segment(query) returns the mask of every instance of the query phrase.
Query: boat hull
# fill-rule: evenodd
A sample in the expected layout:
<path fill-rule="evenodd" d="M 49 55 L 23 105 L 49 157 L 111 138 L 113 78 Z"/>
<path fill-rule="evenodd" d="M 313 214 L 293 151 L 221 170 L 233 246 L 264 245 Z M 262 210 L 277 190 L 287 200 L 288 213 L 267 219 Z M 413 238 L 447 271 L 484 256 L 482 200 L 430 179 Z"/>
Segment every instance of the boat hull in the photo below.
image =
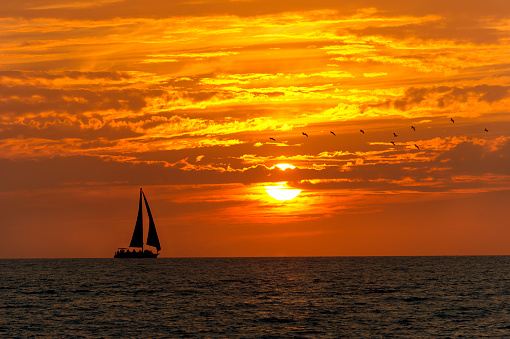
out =
<path fill-rule="evenodd" d="M 138 252 L 134 251 L 133 252 L 127 251 L 119 251 L 115 253 L 114 258 L 156 258 L 160 254 L 158 253 L 154 253 L 151 251 L 147 250 L 143 252 L 139 251 Z"/>

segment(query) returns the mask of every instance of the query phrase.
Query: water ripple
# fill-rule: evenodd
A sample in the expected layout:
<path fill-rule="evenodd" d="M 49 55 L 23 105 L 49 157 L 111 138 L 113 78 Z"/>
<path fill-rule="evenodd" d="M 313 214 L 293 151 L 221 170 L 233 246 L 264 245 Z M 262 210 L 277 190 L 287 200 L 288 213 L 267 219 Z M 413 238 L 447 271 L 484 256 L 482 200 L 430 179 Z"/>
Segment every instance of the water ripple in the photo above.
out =
<path fill-rule="evenodd" d="M 89 259 L 41 260 L 0 260 L 0 276 L 2 296 L 0 324 L 0 337 L 92 338 L 134 337 L 145 338 L 341 338 L 391 337 L 414 338 L 441 337 L 508 337 L 510 312 L 508 306 L 510 273 L 508 256 L 482 257 L 274 258 L 204 258 L 141 260 Z"/>

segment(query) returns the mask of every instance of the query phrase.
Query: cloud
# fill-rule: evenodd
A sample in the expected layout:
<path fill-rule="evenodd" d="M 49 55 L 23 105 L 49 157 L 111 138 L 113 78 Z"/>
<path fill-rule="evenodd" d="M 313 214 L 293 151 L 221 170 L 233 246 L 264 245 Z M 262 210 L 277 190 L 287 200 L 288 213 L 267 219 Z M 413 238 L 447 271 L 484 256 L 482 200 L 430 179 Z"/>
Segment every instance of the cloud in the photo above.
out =
<path fill-rule="evenodd" d="M 454 175 L 470 175 L 472 176 L 490 174 L 498 174 L 510 176 L 510 137 L 503 137 L 492 141 L 481 144 L 473 142 L 462 142 L 451 149 L 438 156 L 435 160 L 435 164 L 439 166 L 447 166 Z"/>
<path fill-rule="evenodd" d="M 473 86 L 443 86 L 421 87 L 410 87 L 406 89 L 404 94 L 399 98 L 391 99 L 375 104 L 368 104 L 363 106 L 363 111 L 367 108 L 393 108 L 399 111 L 405 112 L 415 109 L 425 108 L 436 109 L 439 113 L 450 112 L 453 108 L 457 108 L 462 105 L 482 103 L 488 106 L 493 106 L 498 109 L 503 107 L 496 106 L 501 102 L 505 103 L 510 96 L 510 86 L 481 84 Z M 471 114 L 476 114 L 476 110 L 471 110 Z"/>
<path fill-rule="evenodd" d="M 33 119 L 25 123 L 24 122 L 8 124 L 4 124 L 0 123 L 0 137 L 4 139 L 19 138 L 25 138 L 24 143 L 30 143 L 30 139 L 60 140 L 69 139 L 73 139 L 72 144 L 79 148 L 83 148 L 87 145 L 95 144 L 91 142 L 81 143 L 76 141 L 80 139 L 91 141 L 114 140 L 141 136 L 141 132 L 136 132 L 131 126 L 119 124 L 120 125 L 111 124 L 99 118 L 92 118 L 82 117 L 78 119 L 67 118 L 58 118 L 43 120 L 37 120 Z"/>
<path fill-rule="evenodd" d="M 166 93 L 160 89 L 134 89 L 136 88 L 98 90 L 92 89 L 70 89 L 61 88 L 57 89 L 33 85 L 10 85 L 0 84 L 0 110 L 3 114 L 10 113 L 23 114 L 32 113 L 55 112 L 59 113 L 63 112 L 73 114 L 97 111 L 120 110 L 138 111 L 147 106 L 146 98 L 157 97 L 163 96 Z"/>
<path fill-rule="evenodd" d="M 79 9 L 94 8 L 101 7 L 107 5 L 123 2 L 124 0 L 97 0 L 95 1 L 80 1 L 60 3 L 50 3 L 32 7 L 28 7 L 29 10 L 38 10 L 59 9 Z"/>
<path fill-rule="evenodd" d="M 148 55 L 149 58 L 140 62 L 145 63 L 171 62 L 178 62 L 180 58 L 193 58 L 199 60 L 210 58 L 214 58 L 239 54 L 239 52 L 231 51 L 217 51 L 213 52 L 209 52 L 189 53 L 167 54 L 160 54 Z"/>
<path fill-rule="evenodd" d="M 474 15 L 463 22 L 449 3 L 425 9 L 415 4 L 401 7 L 380 1 L 346 3 L 330 1 L 306 4 L 280 3 L 250 11 L 265 2 L 244 3 L 218 2 L 209 10 L 185 0 L 164 4 L 149 0 L 147 6 L 128 0 L 121 5 L 101 1 L 101 11 L 90 11 L 91 2 L 62 2 L 41 0 L 27 9 L 21 4 L 6 4 L 5 13 L 19 13 L 0 21 L 6 38 L 2 44 L 4 70 L 0 72 L 0 132 L 3 155 L 15 158 L 35 156 L 105 156 L 113 162 L 135 163 L 145 160 L 147 166 L 169 166 L 187 158 L 196 160 L 185 164 L 189 176 L 204 172 L 234 177 L 220 180 L 259 181 L 265 176 L 279 176 L 266 168 L 276 161 L 294 161 L 300 168 L 293 174 L 294 180 L 377 180 L 365 168 L 380 169 L 387 182 L 404 183 L 422 176 L 428 163 L 444 173 L 447 167 L 433 163 L 434 157 L 471 138 L 450 139 L 426 131 L 433 123 L 423 124 L 422 134 L 400 141 L 392 150 L 383 132 L 386 122 L 409 123 L 392 117 L 431 122 L 431 118 L 453 113 L 473 117 L 507 110 L 509 91 L 506 81 L 506 24 L 494 4 L 480 11 L 495 15 L 483 17 L 465 6 L 457 10 Z M 310 133 L 310 140 L 297 139 L 295 131 L 302 128 Z M 333 127 L 337 133 L 336 144 L 324 137 Z M 371 128 L 363 141 L 357 134 L 362 125 Z M 461 31 L 477 36 L 476 40 L 462 39 Z M 333 58 L 337 61 L 335 70 L 327 66 Z M 410 151 L 415 142 L 420 144 L 420 151 Z M 478 44 L 484 36 L 488 44 Z M 268 137 L 273 137 L 278 141 L 271 144 Z M 252 173 L 253 180 L 243 176 Z"/>
<path fill-rule="evenodd" d="M 374 72 L 370 73 L 363 73 L 363 76 L 366 77 L 379 77 L 388 75 L 388 73 L 384 72 Z"/>
<path fill-rule="evenodd" d="M 408 22 L 399 25 L 389 24 L 385 26 L 381 25 L 376 25 L 365 27 L 351 29 L 350 31 L 361 36 L 382 36 L 397 39 L 413 38 L 431 42 L 432 41 L 451 40 L 481 44 L 492 44 L 497 43 L 502 36 L 498 29 L 490 27 L 487 23 L 481 22 L 480 18 L 475 15 L 468 17 L 461 18 L 450 13 L 448 15 L 431 17 L 431 20 L 423 21 L 418 23 Z"/>
<path fill-rule="evenodd" d="M 126 72 L 97 72 L 69 71 L 56 72 L 34 71 L 16 71 L 13 70 L 9 71 L 0 71 L 0 78 L 4 78 L 1 80 L 4 82 L 9 79 L 13 79 L 33 82 L 42 79 L 46 80 L 69 79 L 80 79 L 99 80 L 101 79 L 113 81 L 120 81 L 132 79 L 134 78 L 133 74 Z"/>

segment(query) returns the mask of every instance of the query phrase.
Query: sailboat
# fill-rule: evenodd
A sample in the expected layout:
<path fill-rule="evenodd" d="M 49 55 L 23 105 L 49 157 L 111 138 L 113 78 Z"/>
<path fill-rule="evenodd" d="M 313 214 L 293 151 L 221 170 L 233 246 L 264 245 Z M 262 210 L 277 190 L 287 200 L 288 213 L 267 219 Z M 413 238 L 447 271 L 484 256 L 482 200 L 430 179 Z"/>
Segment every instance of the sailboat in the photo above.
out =
<path fill-rule="evenodd" d="M 129 247 L 132 248 L 141 248 L 141 250 L 135 250 L 131 251 L 127 248 L 119 248 L 113 258 L 157 258 L 161 249 L 153 218 L 146 198 L 141 188 L 140 189 L 140 193 L 138 214 L 132 238 Z M 143 215 L 142 196 L 145 203 L 146 208 L 149 220 L 149 227 L 146 245 L 156 247 L 157 253 L 153 253 L 150 249 L 144 249 L 143 236 Z"/>

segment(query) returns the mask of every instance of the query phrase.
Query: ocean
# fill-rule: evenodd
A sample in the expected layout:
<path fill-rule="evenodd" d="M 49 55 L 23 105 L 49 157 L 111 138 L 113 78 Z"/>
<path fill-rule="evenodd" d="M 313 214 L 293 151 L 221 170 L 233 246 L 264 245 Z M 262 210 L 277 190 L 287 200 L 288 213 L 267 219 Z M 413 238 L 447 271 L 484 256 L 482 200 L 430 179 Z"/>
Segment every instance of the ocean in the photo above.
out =
<path fill-rule="evenodd" d="M 0 259 L 0 337 L 11 338 L 461 338 L 510 338 L 510 256 L 440 256 L 436 257 L 301 257 L 255 258 L 168 258 L 146 259 Z"/>

